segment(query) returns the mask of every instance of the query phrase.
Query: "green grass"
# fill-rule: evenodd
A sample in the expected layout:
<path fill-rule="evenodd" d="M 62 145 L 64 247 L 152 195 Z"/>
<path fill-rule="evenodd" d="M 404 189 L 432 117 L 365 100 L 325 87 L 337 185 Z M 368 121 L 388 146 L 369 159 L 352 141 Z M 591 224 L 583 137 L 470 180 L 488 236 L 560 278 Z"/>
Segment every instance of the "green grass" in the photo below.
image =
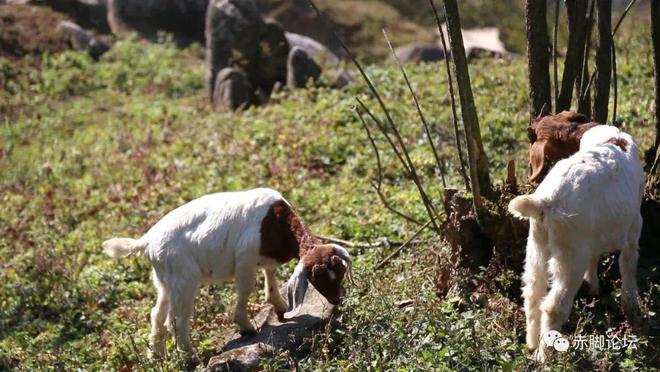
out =
<path fill-rule="evenodd" d="M 204 70 L 199 47 L 179 51 L 168 42 L 152 45 L 129 39 L 119 43 L 96 64 L 81 52 L 44 56 L 40 62 L 0 60 L 0 338 L 0 369 L 152 369 L 158 366 L 146 358 L 149 310 L 155 299 L 147 262 L 139 257 L 116 262 L 101 254 L 101 241 L 112 236 L 139 236 L 170 209 L 209 192 L 267 186 L 277 188 L 292 202 L 315 232 L 361 242 L 382 236 L 404 240 L 416 228 L 391 214 L 380 204 L 369 183 L 376 175 L 374 154 L 354 112 L 355 95 L 374 103 L 362 83 L 343 91 L 318 88 L 281 93 L 268 105 L 238 113 L 212 112 L 203 89 Z M 426 243 L 396 259 L 380 271 L 373 267 L 390 252 L 386 249 L 354 249 L 357 281 L 335 327 L 317 333 L 309 355 L 275 356 L 280 361 L 298 364 L 301 369 L 372 369 L 507 370 L 533 368 L 523 344 L 524 322 L 519 299 L 504 292 L 469 292 L 467 282 L 480 279 L 455 272 L 455 285 L 446 296 L 437 297 L 434 281 L 438 257 L 447 257 L 447 247 L 428 234 Z M 519 180 L 526 177 L 527 84 L 525 59 L 509 60 L 480 60 L 471 65 L 473 88 L 494 181 L 501 184 L 507 160 L 517 159 Z M 619 119 L 645 150 L 652 142 L 653 90 L 649 36 L 637 34 L 619 39 Z M 434 201 L 439 204 L 443 189 L 408 93 L 396 69 L 369 65 L 368 70 L 392 111 Z M 449 186 L 460 188 L 443 64 L 408 66 L 409 73 L 447 164 Z M 232 326 L 228 314 L 235 297 L 230 284 L 205 288 L 196 304 L 192 339 L 204 361 L 222 344 Z M 551 365 L 558 370 L 604 368 L 615 362 L 622 368 L 646 366 L 657 351 L 657 340 L 642 335 L 639 352 L 572 352 L 560 355 Z M 567 330 L 584 335 L 627 330 L 617 306 L 618 285 L 596 303 L 577 301 Z M 413 185 L 403 173 L 380 137 L 387 195 L 406 212 L 420 219 L 426 218 Z M 643 308 L 657 325 L 660 294 L 657 270 L 641 281 Z M 184 367 L 174 356 L 160 366 L 167 369 Z M 520 273 L 503 272 L 497 280 L 505 283 Z M 415 299 L 415 305 L 399 309 L 397 301 Z M 264 295 L 255 292 L 252 303 L 262 304 Z M 279 271 L 283 279 L 291 272 L 292 264 Z"/>

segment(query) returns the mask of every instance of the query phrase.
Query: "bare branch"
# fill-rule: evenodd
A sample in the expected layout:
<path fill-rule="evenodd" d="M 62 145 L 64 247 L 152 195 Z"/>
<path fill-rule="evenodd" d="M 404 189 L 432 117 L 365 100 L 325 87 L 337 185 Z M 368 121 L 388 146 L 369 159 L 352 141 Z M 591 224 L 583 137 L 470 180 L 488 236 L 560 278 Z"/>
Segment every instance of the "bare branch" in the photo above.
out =
<path fill-rule="evenodd" d="M 559 8 L 560 0 L 556 0 L 555 3 L 553 34 L 553 40 L 552 55 L 553 59 L 554 81 L 554 95 L 555 107 L 558 107 L 559 87 L 558 72 L 557 53 L 557 49 L 559 14 Z"/>
<path fill-rule="evenodd" d="M 624 20 L 631 8 L 636 2 L 636 0 L 631 0 L 627 6 L 626 7 L 624 11 L 619 18 L 615 26 L 613 32 L 613 36 L 617 32 L 623 20 Z"/>
<path fill-rule="evenodd" d="M 598 30 L 598 48 L 596 54 L 596 64 L 597 68 L 591 76 L 590 80 L 584 91 L 589 91 L 594 77 L 597 74 L 598 79 L 596 79 L 594 109 L 594 120 L 598 122 L 606 122 L 607 120 L 612 71 L 611 60 L 611 50 L 612 46 L 611 29 L 611 20 L 612 0 L 600 0 L 597 5 L 598 21 L 597 20 Z"/>
<path fill-rule="evenodd" d="M 410 222 L 420 225 L 423 223 L 420 221 L 398 210 L 392 206 L 382 192 L 382 165 L 380 155 L 377 146 L 369 128 L 360 110 L 356 108 L 359 118 L 367 134 L 367 135 L 375 154 L 377 163 L 377 172 L 378 176 L 376 185 L 372 181 L 372 186 L 376 191 L 379 198 L 384 206 L 393 213 L 401 217 Z"/>
<path fill-rule="evenodd" d="M 470 165 L 473 198 L 476 214 L 480 215 L 478 211 L 481 205 L 481 196 L 492 197 L 494 193 L 490 179 L 487 156 L 483 147 L 479 123 L 470 82 L 470 78 L 463 40 L 458 7 L 456 0 L 444 0 L 445 13 L 447 21 L 449 38 L 456 75 L 462 116 L 465 129 L 468 147 L 468 158 Z"/>
<path fill-rule="evenodd" d="M 577 99 L 578 112 L 585 114 L 587 117 L 591 117 L 591 108 L 590 89 L 584 89 L 587 85 L 589 52 L 591 47 L 591 38 L 596 0 L 591 0 L 587 20 L 585 26 L 584 43 L 584 47 L 582 59 L 582 64 L 579 77 L 576 81 Z"/>
<path fill-rule="evenodd" d="M 467 191 L 471 192 L 470 180 L 466 168 L 466 162 L 465 162 L 461 144 L 460 134 L 459 130 L 455 97 L 453 86 L 453 82 L 448 54 L 448 50 L 446 44 L 445 37 L 438 14 L 437 10 L 435 7 L 433 0 L 429 0 L 432 10 L 433 11 L 440 36 L 442 46 L 445 57 L 446 70 L 448 82 L 452 113 L 452 118 L 456 145 L 460 163 L 460 171 Z"/>
<path fill-rule="evenodd" d="M 380 269 L 386 265 L 391 259 L 395 257 L 405 248 L 412 243 L 417 236 L 433 222 L 433 220 L 429 220 L 423 225 L 408 239 L 398 248 L 382 261 L 375 267 L 376 270 Z"/>
<path fill-rule="evenodd" d="M 435 231 L 440 233 L 440 229 L 435 221 L 436 211 L 427 194 L 422 184 L 410 157 L 404 142 L 397 127 L 394 122 L 383 100 L 372 82 L 361 65 L 343 41 L 330 26 L 325 18 L 316 5 L 311 0 L 307 0 L 310 5 L 315 11 L 317 15 L 326 25 L 340 44 L 343 49 L 357 68 L 374 96 L 379 104 L 396 139 L 409 169 L 412 179 L 416 186 L 426 210 L 432 222 Z"/>
<path fill-rule="evenodd" d="M 426 120 L 421 109 L 419 102 L 405 70 L 402 65 L 387 35 L 387 33 L 384 28 L 382 31 L 394 59 L 400 70 L 411 95 L 418 114 L 423 125 L 424 130 L 427 137 L 435 159 L 438 170 L 441 176 L 441 181 L 443 185 L 443 189 L 446 188 L 446 182 L 444 172 L 444 168 L 437 151 Z"/>

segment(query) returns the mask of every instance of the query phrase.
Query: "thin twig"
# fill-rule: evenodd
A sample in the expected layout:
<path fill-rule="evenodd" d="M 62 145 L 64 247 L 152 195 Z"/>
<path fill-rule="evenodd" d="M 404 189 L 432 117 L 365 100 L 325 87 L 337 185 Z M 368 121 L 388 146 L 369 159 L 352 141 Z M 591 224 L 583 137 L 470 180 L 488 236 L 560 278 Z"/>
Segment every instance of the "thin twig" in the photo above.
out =
<path fill-rule="evenodd" d="M 434 4 L 433 0 L 429 0 L 436 22 L 440 35 L 441 43 L 445 58 L 444 57 L 445 62 L 452 110 L 452 118 L 456 145 L 458 152 L 460 164 L 460 171 L 467 191 L 471 193 L 470 180 L 466 168 L 464 157 L 461 144 L 456 104 L 451 71 L 444 31 L 441 26 L 441 22 Z"/>
<path fill-rule="evenodd" d="M 434 221 L 430 220 L 423 225 L 408 239 L 398 248 L 376 266 L 375 269 L 377 270 L 385 266 L 391 259 L 395 257 L 405 248 L 426 228 Z"/>
<path fill-rule="evenodd" d="M 583 53 L 583 62 L 579 78 L 579 89 L 577 93 L 577 100 L 578 112 L 583 112 L 581 109 L 585 103 L 586 98 L 589 94 L 589 90 L 584 88 L 587 86 L 586 77 L 588 66 L 589 54 L 591 46 L 591 38 L 595 7 L 595 0 L 592 0 L 590 4 L 590 9 L 589 9 L 587 22 L 585 26 L 585 41 Z M 591 111 L 590 102 L 587 102 L 589 109 Z M 590 111 L 587 116 L 591 117 L 591 113 Z"/>
<path fill-rule="evenodd" d="M 384 28 L 382 31 L 386 41 L 395 61 L 399 68 L 411 95 L 418 114 L 422 123 L 436 162 L 441 177 L 441 181 L 443 185 L 443 189 L 447 189 L 443 166 L 437 151 L 426 120 L 421 109 L 419 102 L 412 86 L 406 72 L 397 55 L 388 37 L 387 33 Z"/>
<path fill-rule="evenodd" d="M 427 194 L 422 184 L 410 157 L 400 133 L 393 120 L 383 100 L 372 82 L 361 65 L 343 41 L 336 33 L 312 0 L 306 0 L 317 14 L 319 18 L 328 28 L 359 71 L 381 108 L 404 156 L 414 183 L 415 183 L 423 203 L 433 225 L 435 231 L 440 233 L 440 229 L 435 221 L 436 211 Z"/>
<path fill-rule="evenodd" d="M 376 242 L 353 242 L 333 237 L 326 236 L 316 235 L 317 238 L 324 241 L 341 245 L 345 247 L 352 248 L 377 248 L 399 246 L 404 243 L 401 241 L 393 241 L 386 237 L 380 237 L 376 239 Z M 412 244 L 420 243 L 420 241 L 413 241 Z"/>
<path fill-rule="evenodd" d="M 617 91 L 616 63 L 616 54 L 615 50 L 614 37 L 619 28 L 619 27 L 629 12 L 631 8 L 636 2 L 638 0 L 631 0 L 617 21 L 611 35 L 612 39 L 612 70 L 613 78 L 614 102 L 613 117 L 612 124 L 616 121 Z M 597 70 L 592 73 L 587 86 L 587 90 L 589 89 L 593 82 L 596 76 Z"/>
<path fill-rule="evenodd" d="M 617 31 L 623 20 L 626 16 L 630 10 L 632 6 L 636 3 L 636 0 L 631 0 L 627 6 L 624 11 L 619 18 L 613 30 L 613 35 L 616 34 Z"/>
<path fill-rule="evenodd" d="M 378 196 L 384 206 L 393 213 L 401 217 L 410 222 L 420 225 L 423 223 L 420 221 L 398 210 L 391 205 L 385 196 L 382 192 L 382 165 L 378 148 L 373 138 L 366 122 L 360 111 L 356 108 L 357 113 L 360 120 L 367 134 L 369 140 L 374 151 L 376 156 L 377 166 L 377 174 L 378 172 L 377 185 L 372 182 L 372 186 L 376 191 Z"/>
<path fill-rule="evenodd" d="M 557 54 L 557 43 L 559 12 L 559 8 L 560 0 L 556 0 L 555 5 L 555 14 L 553 30 L 553 45 L 552 54 L 553 58 L 554 80 L 554 89 L 555 107 L 559 106 L 558 105 L 559 87 L 558 73 Z"/>
<path fill-rule="evenodd" d="M 613 114 L 612 121 L 613 125 L 616 125 L 617 110 L 618 100 L 618 80 L 617 76 L 616 53 L 616 46 L 614 40 L 614 34 L 612 37 L 612 63 L 613 85 Z"/>
<path fill-rule="evenodd" d="M 362 100 L 358 97 L 356 97 L 356 100 L 360 106 L 369 116 L 372 119 L 386 139 L 397 157 L 403 166 L 407 176 L 412 177 L 412 173 L 409 168 L 403 157 L 399 151 L 397 147 L 389 135 L 386 129 L 382 123 L 371 111 Z"/>

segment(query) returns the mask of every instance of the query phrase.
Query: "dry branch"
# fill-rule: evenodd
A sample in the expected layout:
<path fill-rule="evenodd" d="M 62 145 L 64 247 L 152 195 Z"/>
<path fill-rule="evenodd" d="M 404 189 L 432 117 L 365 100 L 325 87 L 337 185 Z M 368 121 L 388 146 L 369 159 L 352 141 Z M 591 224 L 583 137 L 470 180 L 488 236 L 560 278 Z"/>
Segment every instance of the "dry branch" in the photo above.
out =
<path fill-rule="evenodd" d="M 477 113 L 472 92 L 468 67 L 462 36 L 459 12 L 456 0 L 445 0 L 444 4 L 450 42 L 451 54 L 454 63 L 461 107 L 461 111 L 466 134 L 472 186 L 473 199 L 476 211 L 480 208 L 482 195 L 489 198 L 493 196 L 493 191 L 488 168 L 488 159 L 483 147 Z"/>
<path fill-rule="evenodd" d="M 566 6 L 568 18 L 569 34 L 568 46 L 565 59 L 560 92 L 556 107 L 556 112 L 559 112 L 570 109 L 573 92 L 573 87 L 577 79 L 582 75 L 575 73 L 581 71 L 583 53 L 584 51 L 584 35 L 585 27 L 584 22 L 587 12 L 588 0 L 566 0 Z"/>
<path fill-rule="evenodd" d="M 599 41 L 596 56 L 596 69 L 595 73 L 597 77 L 595 83 L 594 120 L 603 123 L 607 122 L 609 100 L 612 72 L 611 55 L 612 51 L 611 24 L 611 20 L 612 0 L 600 0 L 597 5 L 598 23 L 598 33 Z M 589 91 L 591 84 L 591 80 L 585 90 Z"/>
<path fill-rule="evenodd" d="M 423 225 L 408 239 L 398 248 L 376 266 L 375 269 L 377 270 L 385 266 L 391 259 L 395 257 L 405 248 L 412 243 L 417 236 L 434 221 L 430 220 Z"/>
<path fill-rule="evenodd" d="M 377 183 L 371 183 L 383 205 L 390 211 L 410 222 L 420 225 L 423 223 L 416 219 L 400 211 L 393 207 L 382 192 L 382 182 L 383 178 L 382 165 L 378 148 L 367 124 L 360 110 L 356 108 L 359 118 L 366 132 L 376 157 L 377 169 Z"/>
<path fill-rule="evenodd" d="M 422 184 L 415 167 L 411 160 L 404 142 L 397 127 L 394 122 L 388 109 L 375 86 L 359 62 L 341 38 L 336 33 L 327 20 L 312 0 L 307 0 L 309 4 L 314 10 L 319 18 L 327 27 L 356 67 L 367 84 L 370 90 L 377 101 L 386 118 L 386 122 L 393 133 L 405 161 L 401 162 L 408 168 L 411 177 L 417 188 L 428 215 L 435 231 L 440 235 L 440 229 L 435 221 L 436 211 Z M 364 104 L 358 98 L 358 100 L 372 118 L 376 121 L 375 115 L 371 114 Z"/>
<path fill-rule="evenodd" d="M 651 0 L 651 20 L 652 34 L 653 54 L 655 85 L 655 117 L 656 121 L 655 126 L 656 131 L 654 147 L 656 152 L 660 152 L 658 151 L 660 144 L 660 0 Z M 657 156 L 653 167 L 655 168 L 657 161 Z"/>
<path fill-rule="evenodd" d="M 383 29 L 382 31 L 394 59 L 399 68 L 411 95 L 418 114 L 422 123 L 426 135 L 433 153 L 437 168 L 440 173 L 443 189 L 446 188 L 446 182 L 444 172 L 444 166 L 438 154 L 426 120 L 421 109 L 419 102 L 405 70 L 394 50 L 385 30 Z"/>
<path fill-rule="evenodd" d="M 451 104 L 453 125 L 454 129 L 455 141 L 458 153 L 460 164 L 460 172 L 464 182 L 467 191 L 471 192 L 470 180 L 468 176 L 461 143 L 456 104 L 453 86 L 453 82 L 448 54 L 444 33 L 438 13 L 433 0 L 428 0 L 432 9 L 440 36 L 441 43 L 445 57 L 445 63 L 449 89 L 449 93 Z"/>

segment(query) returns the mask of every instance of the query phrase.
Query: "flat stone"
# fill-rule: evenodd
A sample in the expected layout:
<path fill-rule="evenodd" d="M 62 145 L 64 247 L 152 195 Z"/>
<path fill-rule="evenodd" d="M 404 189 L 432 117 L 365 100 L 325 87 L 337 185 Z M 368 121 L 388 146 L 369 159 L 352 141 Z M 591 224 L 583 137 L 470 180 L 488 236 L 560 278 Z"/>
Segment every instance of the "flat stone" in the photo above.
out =
<path fill-rule="evenodd" d="M 222 348 L 222 352 L 209 360 L 206 368 L 210 371 L 250 371 L 258 368 L 261 360 L 265 357 L 287 350 L 291 352 L 299 352 L 305 340 L 329 321 L 336 307 L 331 304 L 310 285 L 307 291 L 303 305 L 297 316 L 291 319 L 283 319 L 274 312 L 271 305 L 265 306 L 254 319 L 257 329 L 257 334 L 242 336 L 236 333 L 228 343 Z"/>

